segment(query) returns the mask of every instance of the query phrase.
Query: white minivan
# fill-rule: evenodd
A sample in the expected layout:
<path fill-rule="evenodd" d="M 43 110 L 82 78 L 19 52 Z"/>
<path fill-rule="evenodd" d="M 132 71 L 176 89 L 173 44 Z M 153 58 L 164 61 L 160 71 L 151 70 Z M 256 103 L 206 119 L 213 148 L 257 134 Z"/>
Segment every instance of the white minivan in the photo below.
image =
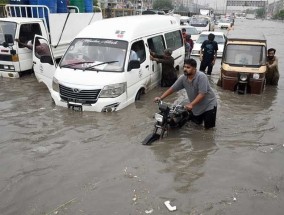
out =
<path fill-rule="evenodd" d="M 184 57 L 184 46 L 179 24 L 174 17 L 165 15 L 158 16 L 146 15 L 141 16 L 131 16 L 114 18 L 98 21 L 82 30 L 71 43 L 69 47 L 58 65 L 55 64 L 53 56 L 47 55 L 37 55 L 35 46 L 33 52 L 34 72 L 38 81 L 46 84 L 56 105 L 80 111 L 92 111 L 103 112 L 119 110 L 140 99 L 140 96 L 160 84 L 162 66 L 155 61 L 150 61 L 150 50 L 161 55 L 166 48 L 171 48 L 173 51 L 172 55 L 175 60 L 175 68 L 180 71 L 183 69 Z M 46 43 L 48 44 L 47 40 L 40 36 L 36 36 L 42 44 Z"/>

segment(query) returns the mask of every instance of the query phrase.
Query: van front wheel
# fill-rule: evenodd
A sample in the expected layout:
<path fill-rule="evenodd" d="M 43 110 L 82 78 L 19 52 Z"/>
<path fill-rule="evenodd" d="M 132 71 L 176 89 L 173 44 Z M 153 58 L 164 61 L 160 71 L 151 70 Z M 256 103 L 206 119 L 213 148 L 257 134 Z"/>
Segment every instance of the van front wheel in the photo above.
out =
<path fill-rule="evenodd" d="M 135 102 L 136 101 L 140 100 L 141 96 L 143 93 L 143 89 L 140 89 L 137 93 L 135 98 Z"/>

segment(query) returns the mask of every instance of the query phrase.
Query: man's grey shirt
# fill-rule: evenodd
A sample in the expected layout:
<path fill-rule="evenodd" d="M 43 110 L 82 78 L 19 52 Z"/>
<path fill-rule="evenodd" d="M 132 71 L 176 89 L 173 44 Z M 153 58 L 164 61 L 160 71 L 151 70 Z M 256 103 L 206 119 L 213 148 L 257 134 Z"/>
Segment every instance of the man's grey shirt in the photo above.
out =
<path fill-rule="evenodd" d="M 189 101 L 191 102 L 196 98 L 199 93 L 201 93 L 206 94 L 204 98 L 201 102 L 194 106 L 192 110 L 193 114 L 197 116 L 205 112 L 206 111 L 211 110 L 215 107 L 217 106 L 217 100 L 215 95 L 210 85 L 207 77 L 203 72 L 197 71 L 193 79 L 192 80 L 188 80 L 187 76 L 184 75 L 180 76 L 178 80 L 171 86 L 174 91 L 178 91 L 182 89 L 185 89 L 187 93 Z"/>

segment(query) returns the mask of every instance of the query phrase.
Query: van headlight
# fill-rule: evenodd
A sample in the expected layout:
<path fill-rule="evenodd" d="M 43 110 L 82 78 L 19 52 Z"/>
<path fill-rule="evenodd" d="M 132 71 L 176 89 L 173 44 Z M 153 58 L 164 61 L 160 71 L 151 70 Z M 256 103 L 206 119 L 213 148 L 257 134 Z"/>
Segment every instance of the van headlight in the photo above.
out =
<path fill-rule="evenodd" d="M 240 77 L 241 82 L 242 81 L 246 81 L 248 77 L 247 74 L 241 74 Z"/>
<path fill-rule="evenodd" d="M 53 76 L 52 88 L 54 91 L 59 92 L 59 85 L 58 80 L 54 77 Z"/>
<path fill-rule="evenodd" d="M 102 98 L 114 98 L 119 96 L 125 92 L 126 90 L 126 82 L 123 82 L 123 83 L 108 85 L 105 86 L 102 90 L 99 97 Z"/>

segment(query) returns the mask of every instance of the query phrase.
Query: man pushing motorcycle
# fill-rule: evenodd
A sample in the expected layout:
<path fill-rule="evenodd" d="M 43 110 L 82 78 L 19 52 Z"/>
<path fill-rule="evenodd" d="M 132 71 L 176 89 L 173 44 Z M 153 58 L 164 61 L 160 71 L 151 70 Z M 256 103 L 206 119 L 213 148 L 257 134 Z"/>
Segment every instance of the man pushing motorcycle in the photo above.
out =
<path fill-rule="evenodd" d="M 182 89 L 186 90 L 189 101 L 190 102 L 184 106 L 188 111 L 192 111 L 192 116 L 191 114 L 190 120 L 196 123 L 196 124 L 200 124 L 204 123 L 205 130 L 210 128 L 215 127 L 217 108 L 217 100 L 215 95 L 209 83 L 207 76 L 203 72 L 197 71 L 196 66 L 197 68 L 197 62 L 193 59 L 187 59 L 184 63 L 184 75 L 180 76 L 176 82 L 167 90 L 160 97 L 156 97 L 155 101 L 163 100 L 164 99 L 173 93 Z"/>

